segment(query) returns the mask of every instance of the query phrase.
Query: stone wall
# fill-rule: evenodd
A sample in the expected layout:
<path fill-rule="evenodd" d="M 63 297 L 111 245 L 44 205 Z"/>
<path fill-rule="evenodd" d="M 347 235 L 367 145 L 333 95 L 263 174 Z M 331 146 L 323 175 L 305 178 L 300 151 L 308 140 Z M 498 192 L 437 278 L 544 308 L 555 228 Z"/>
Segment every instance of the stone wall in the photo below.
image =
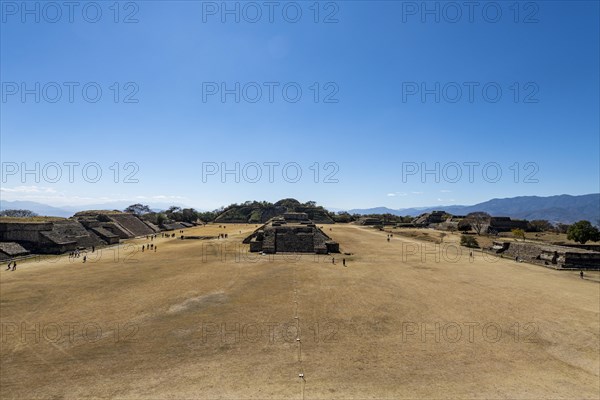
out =
<path fill-rule="evenodd" d="M 120 239 L 118 235 L 116 235 L 104 228 L 100 227 L 95 227 L 90 229 L 93 232 L 97 235 L 108 244 L 115 244 L 119 243 Z"/>
<path fill-rule="evenodd" d="M 277 228 L 276 239 L 276 252 L 312 253 L 314 252 L 314 243 L 312 229 L 307 231 L 302 228 L 293 228 L 289 229 L 281 228 Z"/>
<path fill-rule="evenodd" d="M 11 242 L 11 241 L 18 242 L 37 242 L 41 240 L 40 233 L 42 231 L 47 231 L 52 230 L 52 222 L 28 223 L 4 222 L 0 222 L 0 241 Z"/>
<path fill-rule="evenodd" d="M 484 249 L 506 258 L 516 259 L 535 264 L 558 269 L 600 269 L 600 252 L 597 252 L 561 246 L 547 245 L 539 243 L 499 242 L 494 242 L 494 245 L 489 249 Z"/>
<path fill-rule="evenodd" d="M 600 245 L 598 244 L 561 244 L 561 246 L 578 249 L 600 252 Z"/>

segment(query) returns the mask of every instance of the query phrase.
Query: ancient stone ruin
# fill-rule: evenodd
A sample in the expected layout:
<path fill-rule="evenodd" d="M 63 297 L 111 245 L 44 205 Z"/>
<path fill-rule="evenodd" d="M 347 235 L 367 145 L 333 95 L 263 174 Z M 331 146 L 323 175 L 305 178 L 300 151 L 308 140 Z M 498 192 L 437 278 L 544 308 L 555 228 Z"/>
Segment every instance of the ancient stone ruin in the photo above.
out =
<path fill-rule="evenodd" d="M 17 243 L 13 242 L 0 242 L 0 259 L 1 261 L 14 258 L 28 255 L 30 252 Z"/>
<path fill-rule="evenodd" d="M 527 262 L 557 269 L 596 269 L 600 268 L 600 252 L 568 246 L 548 245 L 544 244 L 494 241 L 492 247 L 484 250 L 507 258 L 523 260 Z"/>
<path fill-rule="evenodd" d="M 115 211 L 83 211 L 75 214 L 73 218 L 80 222 L 83 226 L 97 234 L 107 241 L 114 241 L 115 236 L 120 239 L 126 239 L 141 236 L 150 235 L 159 232 L 144 221 L 132 214 Z"/>
<path fill-rule="evenodd" d="M 256 230 L 244 240 L 244 244 L 250 244 L 250 252 L 262 252 L 270 254 L 277 253 L 314 253 L 318 254 L 339 253 L 339 244 L 334 241 L 315 225 L 313 221 L 309 220 L 306 213 L 289 212 L 283 214 L 283 216 L 274 218 Z"/>
<path fill-rule="evenodd" d="M 153 234 L 161 230 L 132 214 L 115 211 L 87 211 L 78 213 L 73 217 L 68 219 L 60 218 L 40 218 L 32 220 L 22 219 L 0 219 L 0 242 L 13 243 L 28 252 L 42 254 L 58 254 L 95 246 L 116 244 L 122 239 L 126 239 Z M 17 247 L 3 244 L 2 253 L 9 258 L 24 255 Z"/>
<path fill-rule="evenodd" d="M 360 217 L 355 223 L 356 225 L 371 226 L 383 225 L 383 221 L 382 220 L 378 218 L 368 217 Z"/>

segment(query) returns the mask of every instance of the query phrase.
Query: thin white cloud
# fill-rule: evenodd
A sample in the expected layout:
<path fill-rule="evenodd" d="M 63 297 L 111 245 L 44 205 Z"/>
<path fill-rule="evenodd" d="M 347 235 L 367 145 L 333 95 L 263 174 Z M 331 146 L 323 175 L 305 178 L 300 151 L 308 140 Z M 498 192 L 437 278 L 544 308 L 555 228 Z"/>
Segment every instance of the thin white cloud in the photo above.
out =
<path fill-rule="evenodd" d="M 175 201 L 185 201 L 189 199 L 185 196 L 167 195 L 162 194 L 146 196 L 142 195 L 136 196 L 132 196 L 117 194 L 106 196 L 86 196 L 70 195 L 66 193 L 58 191 L 52 188 L 36 186 L 19 186 L 14 188 L 4 187 L 0 188 L 2 195 L 2 199 L 8 201 L 29 201 L 38 202 L 57 207 L 64 206 L 84 206 L 90 204 L 95 204 L 119 202 L 136 202 L 145 201 L 149 202 L 158 201 L 162 202 Z"/>
<path fill-rule="evenodd" d="M 443 189 L 439 191 L 442 193 L 450 193 L 453 191 L 449 190 L 447 190 Z"/>
<path fill-rule="evenodd" d="M 1 192 L 10 193 L 58 193 L 55 189 L 47 187 L 33 186 L 18 186 L 13 188 L 1 187 L 0 190 Z"/>
<path fill-rule="evenodd" d="M 401 192 L 391 192 L 393 193 L 388 193 L 387 195 L 388 197 L 405 196 L 407 195 L 407 193 Z"/>

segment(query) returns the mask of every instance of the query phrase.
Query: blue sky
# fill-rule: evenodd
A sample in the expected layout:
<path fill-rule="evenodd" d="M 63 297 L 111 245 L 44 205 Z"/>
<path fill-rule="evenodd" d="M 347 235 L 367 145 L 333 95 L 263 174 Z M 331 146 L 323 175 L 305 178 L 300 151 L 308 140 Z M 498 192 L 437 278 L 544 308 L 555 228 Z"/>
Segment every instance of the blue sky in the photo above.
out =
<path fill-rule="evenodd" d="M 477 203 L 492 198 L 526 195 L 585 194 L 600 191 L 599 61 L 600 13 L 597 1 L 481 2 L 471 10 L 461 2 L 342 1 L 334 2 L 227 2 L 228 14 L 222 2 L 179 1 L 101 2 L 77 2 L 72 11 L 61 3 L 26 2 L 2 2 L 1 45 L 1 114 L 2 200 L 32 200 L 54 205 L 81 205 L 115 201 L 181 204 L 203 209 L 254 199 L 274 201 L 289 196 L 339 209 L 385 206 L 393 208 Z M 239 171 L 221 176 L 222 167 L 235 171 Z"/>

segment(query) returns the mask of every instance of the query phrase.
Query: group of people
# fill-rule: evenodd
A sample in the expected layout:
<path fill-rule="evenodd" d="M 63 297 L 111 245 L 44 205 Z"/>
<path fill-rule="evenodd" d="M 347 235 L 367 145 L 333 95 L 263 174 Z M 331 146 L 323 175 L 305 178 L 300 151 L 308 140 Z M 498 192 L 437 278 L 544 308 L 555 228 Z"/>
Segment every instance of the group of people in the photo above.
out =
<path fill-rule="evenodd" d="M 175 233 L 163 233 L 165 232 L 161 233 L 161 237 L 166 238 L 170 238 L 170 237 L 174 238 L 176 236 Z M 157 237 L 157 235 L 153 235 L 153 236 L 150 237 L 153 238 Z"/>
<path fill-rule="evenodd" d="M 156 252 L 158 247 L 151 243 L 151 244 L 142 245 L 142 252 L 143 252 L 147 249 L 149 251 L 154 250 L 152 251 Z"/>
<path fill-rule="evenodd" d="M 8 266 L 6 270 L 11 270 L 11 263 L 12 265 L 12 271 L 15 271 L 17 266 L 17 262 L 15 261 L 11 262 L 10 263 L 9 261 Z"/>
<path fill-rule="evenodd" d="M 81 254 L 80 250 L 78 249 L 75 250 L 70 252 L 69 254 L 69 258 L 79 258 Z"/>
<path fill-rule="evenodd" d="M 82 254 L 79 249 L 77 249 L 69 253 L 69 259 L 79 258 L 81 255 Z M 83 263 L 86 263 L 87 259 L 87 255 L 85 254 L 84 253 L 82 260 Z M 92 246 L 91 252 L 94 253 L 95 251 L 95 246 Z"/>
<path fill-rule="evenodd" d="M 393 236 L 393 234 L 388 234 L 387 237 L 387 241 L 389 242 Z"/>

